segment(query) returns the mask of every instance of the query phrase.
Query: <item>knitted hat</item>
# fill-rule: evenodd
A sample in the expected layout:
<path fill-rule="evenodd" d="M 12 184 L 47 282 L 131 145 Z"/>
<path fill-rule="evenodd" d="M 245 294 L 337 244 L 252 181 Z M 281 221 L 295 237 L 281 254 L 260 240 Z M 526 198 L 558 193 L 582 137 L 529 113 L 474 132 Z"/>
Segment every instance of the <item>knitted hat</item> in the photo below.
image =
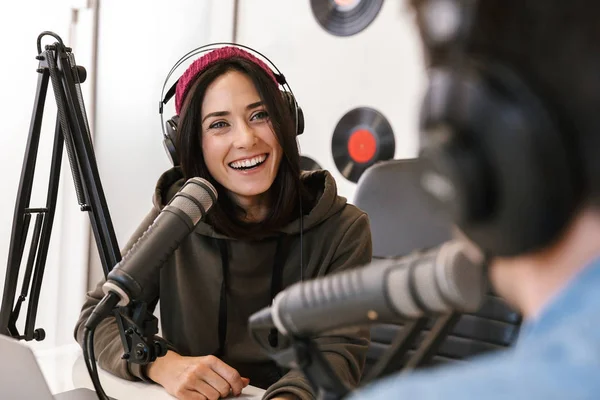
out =
<path fill-rule="evenodd" d="M 228 46 L 215 49 L 206 53 L 191 64 L 178 81 L 176 88 L 175 105 L 177 115 L 179 115 L 182 107 L 183 101 L 192 83 L 198 75 L 217 62 L 228 58 L 237 57 L 247 60 L 261 67 L 274 82 L 279 84 L 273 72 L 264 62 L 248 52 L 237 47 Z"/>

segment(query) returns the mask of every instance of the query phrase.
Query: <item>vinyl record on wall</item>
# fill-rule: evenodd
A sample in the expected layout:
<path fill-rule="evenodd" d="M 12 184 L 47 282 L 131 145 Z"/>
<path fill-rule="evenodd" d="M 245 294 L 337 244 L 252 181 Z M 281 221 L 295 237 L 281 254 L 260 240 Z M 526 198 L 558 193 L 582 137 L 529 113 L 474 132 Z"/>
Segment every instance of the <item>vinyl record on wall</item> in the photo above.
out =
<path fill-rule="evenodd" d="M 337 36 L 350 36 L 359 33 L 369 26 L 378 14 L 383 4 L 383 0 L 311 0 L 311 6 L 313 14 L 320 25 L 328 32 Z"/>
<path fill-rule="evenodd" d="M 300 158 L 300 169 L 304 171 L 309 171 L 318 170 L 322 169 L 321 165 L 309 156 L 301 155 Z"/>
<path fill-rule="evenodd" d="M 393 159 L 395 154 L 395 140 L 392 127 L 383 114 L 371 108 L 360 107 L 346 113 L 337 124 L 332 137 L 332 153 L 337 170 L 347 179 L 356 183 L 364 171 L 369 167 L 379 161 Z"/>

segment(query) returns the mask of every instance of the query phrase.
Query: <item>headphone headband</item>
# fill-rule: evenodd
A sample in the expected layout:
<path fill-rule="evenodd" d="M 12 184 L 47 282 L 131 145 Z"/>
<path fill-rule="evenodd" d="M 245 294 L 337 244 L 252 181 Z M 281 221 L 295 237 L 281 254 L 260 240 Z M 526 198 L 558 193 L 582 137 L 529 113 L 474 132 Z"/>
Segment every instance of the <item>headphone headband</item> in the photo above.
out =
<path fill-rule="evenodd" d="M 240 56 L 257 65 L 274 80 L 285 101 L 286 105 L 294 120 L 296 136 L 302 134 L 304 130 L 304 118 L 303 113 L 296 100 L 291 88 L 283 75 L 271 60 L 258 51 L 243 45 L 227 42 L 218 42 L 199 47 L 189 52 L 179 59 L 171 69 L 166 77 L 161 90 L 161 97 L 159 101 L 159 110 L 164 147 L 173 165 L 179 165 L 179 158 L 176 147 L 179 118 L 177 114 L 172 117 L 165 123 L 163 116 L 163 107 L 177 92 L 177 86 L 180 80 L 184 78 L 183 84 L 189 78 L 184 72 L 169 89 L 165 95 L 165 89 L 171 76 L 184 62 L 197 55 L 223 49 L 223 53 L 232 53 L 230 54 L 216 54 L 217 58 L 227 59 L 231 57 Z M 210 60 L 195 72 L 194 76 L 201 74 L 205 68 L 217 60 Z M 183 100 L 176 95 L 176 103 L 180 102 Z M 193 62 L 185 72 L 194 66 Z M 176 114 L 180 106 L 176 104 Z"/>
<path fill-rule="evenodd" d="M 248 46 L 230 42 L 217 42 L 205 45 L 196 48 L 190 51 L 180 58 L 173 66 L 166 77 L 161 90 L 161 97 L 159 101 L 159 111 L 162 129 L 165 135 L 164 128 L 163 106 L 175 95 L 178 79 L 174 82 L 165 95 L 165 89 L 171 76 L 184 62 L 197 55 L 202 54 L 227 46 L 236 47 L 250 52 L 252 55 L 260 57 L 271 69 L 275 77 L 277 82 L 286 92 L 290 94 L 292 99 L 294 99 L 295 111 L 296 130 L 298 131 L 300 119 L 298 113 L 298 105 L 292 90 L 285 77 L 273 62 L 263 54 L 256 50 Z"/>

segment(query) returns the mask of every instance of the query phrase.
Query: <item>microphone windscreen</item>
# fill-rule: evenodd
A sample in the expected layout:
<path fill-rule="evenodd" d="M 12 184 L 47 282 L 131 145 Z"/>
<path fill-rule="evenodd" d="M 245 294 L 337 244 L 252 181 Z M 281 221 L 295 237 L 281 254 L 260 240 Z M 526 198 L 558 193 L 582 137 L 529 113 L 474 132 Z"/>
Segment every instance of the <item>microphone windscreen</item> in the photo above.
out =
<path fill-rule="evenodd" d="M 189 179 L 181 190 L 175 194 L 169 205 L 179 209 L 189 217 L 195 226 L 206 213 L 214 204 L 217 198 L 217 192 L 213 185 L 201 178 L 195 177 Z"/>

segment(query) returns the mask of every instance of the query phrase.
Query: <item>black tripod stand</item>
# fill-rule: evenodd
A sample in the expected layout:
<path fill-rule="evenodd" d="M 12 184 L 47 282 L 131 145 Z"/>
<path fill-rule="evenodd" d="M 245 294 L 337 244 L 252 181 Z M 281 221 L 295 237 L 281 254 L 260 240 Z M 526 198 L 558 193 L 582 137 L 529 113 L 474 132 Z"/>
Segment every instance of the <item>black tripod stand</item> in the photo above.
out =
<path fill-rule="evenodd" d="M 63 150 L 66 146 L 78 202 L 81 210 L 88 212 L 105 276 L 122 259 L 100 180 L 80 85 L 86 78 L 85 68 L 75 65 L 75 60 L 70 48 L 65 46 L 59 36 L 51 32 L 42 32 L 37 39 L 38 83 L 26 150 L 20 180 L 14 214 L 5 282 L 0 311 L 0 333 L 21 340 L 44 340 L 45 330 L 35 327 L 35 323 L 44 271 L 55 212 Z M 146 311 L 146 304 L 140 302 L 114 311 L 124 350 L 123 358 L 135 363 L 147 364 L 166 352 L 161 341 L 153 336 L 158 332 L 157 318 Z M 58 110 L 46 203 L 45 207 L 35 208 L 30 206 L 44 107 L 49 81 L 51 82 Z M 89 344 L 83 347 L 86 363 L 99 398 L 107 398 L 99 384 L 93 351 L 93 331 L 90 331 Z M 20 293 L 15 303 L 19 276 L 32 216 L 36 216 Z M 24 332 L 20 333 L 16 326 L 21 309 L 29 295 Z M 54 37 L 58 41 L 42 50 L 41 41 L 44 36 Z"/>
<path fill-rule="evenodd" d="M 0 316 L 0 333 L 27 340 L 43 340 L 45 335 L 43 329 L 34 329 L 39 297 L 55 212 L 63 149 L 66 147 L 71 168 L 78 202 L 82 211 L 88 211 L 105 275 L 120 259 L 119 249 L 99 177 L 80 87 L 80 83 L 85 79 L 85 69 L 75 66 L 75 61 L 70 48 L 65 47 L 60 37 L 50 32 L 43 32 L 37 40 L 39 66 L 37 70 L 39 74 L 34 106 L 14 214 L 7 269 Z M 30 204 L 45 101 L 49 80 L 51 80 L 58 110 L 46 205 L 42 208 L 31 208 Z M 35 215 L 34 229 L 21 292 L 13 309 L 19 272 L 31 219 Z M 31 288 L 24 333 L 20 335 L 16 326 L 21 307 L 28 295 L 30 280 Z M 41 51 L 41 39 L 48 34 L 59 41 Z"/>

